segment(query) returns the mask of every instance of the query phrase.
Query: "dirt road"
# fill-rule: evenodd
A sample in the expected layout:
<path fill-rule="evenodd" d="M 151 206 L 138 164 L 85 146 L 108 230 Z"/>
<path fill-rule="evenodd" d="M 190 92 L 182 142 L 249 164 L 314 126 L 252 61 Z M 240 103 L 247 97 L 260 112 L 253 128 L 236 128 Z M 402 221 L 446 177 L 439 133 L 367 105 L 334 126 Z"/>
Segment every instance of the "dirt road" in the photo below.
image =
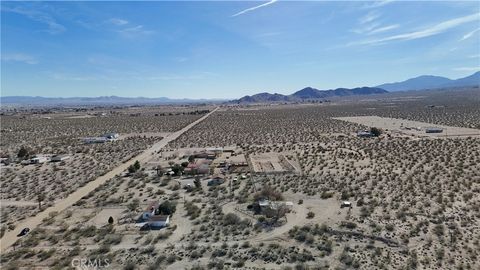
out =
<path fill-rule="evenodd" d="M 16 229 L 12 231 L 7 231 L 4 236 L 0 239 L 0 249 L 3 253 L 16 242 L 18 238 L 17 235 L 21 229 L 26 228 L 34 229 L 36 227 L 41 223 L 43 219 L 48 217 L 50 213 L 56 212 L 60 212 L 71 206 L 92 191 L 110 179 L 120 174 L 124 171 L 137 160 L 143 162 L 150 158 L 152 154 L 158 151 L 164 147 L 170 142 L 174 140 L 197 124 L 204 120 L 218 109 L 217 107 L 216 109 L 178 131 L 172 133 L 155 144 L 151 147 L 140 154 L 115 168 L 107 173 L 88 183 L 84 186 L 78 189 L 62 200 L 56 201 L 54 205 L 48 208 L 34 216 L 26 219 L 16 225 Z"/>

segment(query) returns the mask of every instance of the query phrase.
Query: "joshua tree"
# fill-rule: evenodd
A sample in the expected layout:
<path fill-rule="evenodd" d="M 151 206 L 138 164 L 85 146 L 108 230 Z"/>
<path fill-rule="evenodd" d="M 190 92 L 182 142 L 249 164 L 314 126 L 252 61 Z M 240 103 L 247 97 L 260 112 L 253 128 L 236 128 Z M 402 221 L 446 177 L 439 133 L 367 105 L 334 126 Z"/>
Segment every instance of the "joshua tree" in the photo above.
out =
<path fill-rule="evenodd" d="M 45 194 L 40 191 L 37 191 L 37 198 L 39 209 L 40 211 L 41 209 L 41 202 L 44 201 L 46 196 L 45 195 Z"/>

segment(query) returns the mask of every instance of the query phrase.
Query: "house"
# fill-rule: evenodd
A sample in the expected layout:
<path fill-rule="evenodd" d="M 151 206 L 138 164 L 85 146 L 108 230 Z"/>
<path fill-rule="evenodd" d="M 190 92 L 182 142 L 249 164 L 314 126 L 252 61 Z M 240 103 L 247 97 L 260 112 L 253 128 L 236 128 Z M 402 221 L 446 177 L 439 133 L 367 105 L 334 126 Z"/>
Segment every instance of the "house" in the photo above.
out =
<path fill-rule="evenodd" d="M 66 160 L 70 158 L 70 156 L 66 154 L 59 154 L 61 155 L 56 155 L 51 158 L 51 162 L 60 162 Z"/>
<path fill-rule="evenodd" d="M 259 207 L 262 208 L 266 208 L 270 206 L 270 201 L 265 199 L 261 199 L 263 200 L 259 200 L 258 203 Z"/>
<path fill-rule="evenodd" d="M 214 155 L 222 154 L 223 152 L 223 148 L 221 147 L 218 147 L 214 148 L 206 148 L 206 152 L 210 152 L 216 154 Z"/>
<path fill-rule="evenodd" d="M 147 225 L 151 228 L 160 228 L 167 227 L 169 224 L 169 215 L 156 215 L 152 217 L 147 221 Z"/>
<path fill-rule="evenodd" d="M 375 135 L 369 131 L 363 130 L 365 131 L 358 131 L 357 133 L 357 137 L 372 137 Z"/>
<path fill-rule="evenodd" d="M 100 143 L 104 143 L 108 141 L 105 137 L 87 137 L 83 139 L 83 142 L 87 144 Z"/>
<path fill-rule="evenodd" d="M 30 158 L 30 164 L 41 164 L 47 162 L 49 159 L 46 157 L 45 156 L 37 155 L 38 156 L 34 156 L 31 160 Z"/>
<path fill-rule="evenodd" d="M 225 179 L 221 177 L 217 176 L 218 177 L 215 177 L 209 180 L 207 183 L 208 186 L 214 186 L 223 184 L 225 181 Z"/>
<path fill-rule="evenodd" d="M 142 214 L 141 218 L 141 221 L 147 221 L 153 217 L 156 213 L 159 206 L 159 203 L 157 202 L 152 202 L 146 209 Z"/>
<path fill-rule="evenodd" d="M 236 149 L 236 146 L 228 146 L 223 148 L 223 152 L 228 153 L 234 153 Z"/>
<path fill-rule="evenodd" d="M 106 138 L 107 141 L 113 141 L 118 139 L 119 138 L 119 134 L 117 133 L 107 133 L 101 136 L 105 138 Z"/>
<path fill-rule="evenodd" d="M 425 133 L 442 133 L 443 131 L 443 129 L 441 128 L 433 127 L 429 127 L 425 129 Z"/>

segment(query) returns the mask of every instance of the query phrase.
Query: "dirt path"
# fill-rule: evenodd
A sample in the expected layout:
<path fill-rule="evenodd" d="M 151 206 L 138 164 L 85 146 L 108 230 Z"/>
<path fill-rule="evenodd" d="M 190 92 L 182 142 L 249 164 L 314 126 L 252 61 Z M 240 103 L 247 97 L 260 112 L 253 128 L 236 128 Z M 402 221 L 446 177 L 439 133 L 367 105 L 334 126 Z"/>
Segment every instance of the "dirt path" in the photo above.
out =
<path fill-rule="evenodd" d="M 0 204 L 2 207 L 11 206 L 16 206 L 20 207 L 25 206 L 38 206 L 38 202 L 34 201 L 20 201 L 6 200 L 2 200 L 1 199 Z"/>
<path fill-rule="evenodd" d="M 181 135 L 205 119 L 213 113 L 218 110 L 219 107 L 178 131 L 172 133 L 158 142 L 148 149 L 147 149 L 140 154 L 115 168 L 107 173 L 88 183 L 84 186 L 78 189 L 65 198 L 54 203 L 55 204 L 34 216 L 28 218 L 17 224 L 15 230 L 5 232 L 5 235 L 0 240 L 0 248 L 3 253 L 17 241 L 17 235 L 21 229 L 26 228 L 34 229 L 36 227 L 41 223 L 43 219 L 48 217 L 50 213 L 56 212 L 60 212 L 71 206 L 92 191 L 110 179 L 123 172 L 124 171 L 137 160 L 142 163 L 151 157 L 151 155 L 163 148 L 170 142 L 176 139 Z"/>

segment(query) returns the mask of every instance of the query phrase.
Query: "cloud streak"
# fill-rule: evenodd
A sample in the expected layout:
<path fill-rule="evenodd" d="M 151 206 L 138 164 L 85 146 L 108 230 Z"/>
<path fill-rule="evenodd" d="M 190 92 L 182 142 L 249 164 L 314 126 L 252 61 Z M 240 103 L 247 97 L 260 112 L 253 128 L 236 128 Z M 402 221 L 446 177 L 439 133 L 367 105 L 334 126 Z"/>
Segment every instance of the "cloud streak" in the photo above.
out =
<path fill-rule="evenodd" d="M 116 18 L 112 18 L 107 21 L 110 23 L 118 26 L 122 26 L 125 25 L 129 23 L 127 20 Z"/>
<path fill-rule="evenodd" d="M 461 41 L 471 38 L 476 32 L 480 31 L 480 28 L 478 28 L 464 35 L 460 41 Z"/>
<path fill-rule="evenodd" d="M 44 30 L 51 34 L 58 34 L 67 31 L 65 27 L 57 22 L 50 14 L 37 10 L 23 8 L 21 7 L 16 7 L 12 8 L 8 7 L 2 7 L 2 11 L 14 13 L 22 15 L 34 21 L 48 25 L 48 30 Z"/>
<path fill-rule="evenodd" d="M 117 32 L 124 36 L 130 38 L 135 37 L 141 35 L 149 35 L 154 33 L 156 31 L 145 29 L 143 25 L 138 25 L 136 26 L 128 27 Z"/>
<path fill-rule="evenodd" d="M 369 45 L 382 44 L 393 41 L 405 41 L 423 38 L 431 36 L 440 34 L 446 31 L 459 26 L 463 24 L 480 20 L 480 13 L 476 13 L 469 15 L 449 20 L 442 22 L 428 28 L 421 30 L 402 34 L 394 35 L 382 38 L 363 41 L 351 43 L 350 45 Z"/>
<path fill-rule="evenodd" d="M 235 17 L 241 15 L 255 10 L 260 8 L 268 6 L 278 1 L 276 0 L 272 0 L 268 2 L 254 7 L 248 8 L 237 13 L 231 16 L 231 17 Z"/>
<path fill-rule="evenodd" d="M 32 56 L 26 54 L 20 53 L 15 53 L 11 54 L 8 54 L 2 55 L 2 61 L 11 62 L 22 62 L 30 65 L 34 65 L 39 63 L 37 59 L 36 59 Z"/>

